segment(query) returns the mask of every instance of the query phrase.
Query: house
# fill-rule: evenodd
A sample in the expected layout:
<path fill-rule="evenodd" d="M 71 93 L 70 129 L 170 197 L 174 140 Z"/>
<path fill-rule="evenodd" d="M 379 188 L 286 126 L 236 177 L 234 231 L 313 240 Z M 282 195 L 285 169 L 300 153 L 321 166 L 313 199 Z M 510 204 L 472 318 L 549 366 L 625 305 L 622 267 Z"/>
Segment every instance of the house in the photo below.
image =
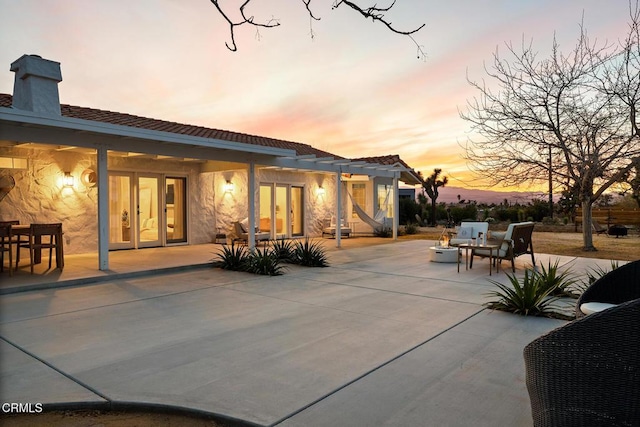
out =
<path fill-rule="evenodd" d="M 230 233 L 235 221 L 247 220 L 250 243 L 252 247 L 256 231 L 267 232 L 272 238 L 320 235 L 324 218 L 353 216 L 349 195 L 354 195 L 371 215 L 382 208 L 397 237 L 398 184 L 400 180 L 409 185 L 419 184 L 418 175 L 395 155 L 396 163 L 386 163 L 363 159 L 347 159 L 301 143 L 152 119 L 120 113 L 59 103 L 58 83 L 62 80 L 60 64 L 34 55 L 24 55 L 10 65 L 15 75 L 14 94 L 0 94 L 0 176 L 11 175 L 16 187 L 4 189 L 4 199 L 0 198 L 0 220 L 18 219 L 23 223 L 63 222 L 65 254 L 99 252 L 99 269 L 108 270 L 108 254 L 110 250 L 207 243 L 214 241 L 216 234 Z M 338 231 L 335 244 L 341 245 Z"/>

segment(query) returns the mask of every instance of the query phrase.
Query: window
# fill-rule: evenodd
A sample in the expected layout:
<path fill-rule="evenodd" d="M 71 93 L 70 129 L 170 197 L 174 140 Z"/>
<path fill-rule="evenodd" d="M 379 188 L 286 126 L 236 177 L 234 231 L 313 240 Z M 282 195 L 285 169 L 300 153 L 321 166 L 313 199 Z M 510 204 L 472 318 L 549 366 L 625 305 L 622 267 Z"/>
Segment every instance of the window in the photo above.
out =
<path fill-rule="evenodd" d="M 362 183 L 353 183 L 352 186 L 352 197 L 355 203 L 359 206 L 364 210 L 366 210 L 366 184 Z M 358 217 L 356 210 L 352 207 L 352 218 Z"/>
<path fill-rule="evenodd" d="M 378 189 L 377 193 L 379 209 L 386 212 L 386 217 L 390 218 L 394 216 L 393 209 L 393 187 L 390 185 L 378 185 Z"/>
<path fill-rule="evenodd" d="M 28 167 L 27 159 L 25 158 L 4 157 L 0 157 L 0 168 L 11 169 L 27 169 Z"/>

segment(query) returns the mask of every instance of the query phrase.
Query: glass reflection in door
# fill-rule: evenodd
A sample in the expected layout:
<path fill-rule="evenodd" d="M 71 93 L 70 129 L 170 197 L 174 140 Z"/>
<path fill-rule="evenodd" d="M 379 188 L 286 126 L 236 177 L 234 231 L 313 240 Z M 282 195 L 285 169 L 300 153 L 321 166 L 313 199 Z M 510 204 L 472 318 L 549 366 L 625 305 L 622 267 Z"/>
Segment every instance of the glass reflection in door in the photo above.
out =
<path fill-rule="evenodd" d="M 131 176 L 127 174 L 116 174 L 110 173 L 108 177 L 109 183 L 109 246 L 113 249 L 120 249 L 133 247 L 133 238 L 132 227 L 134 219 L 132 209 Z"/>
<path fill-rule="evenodd" d="M 137 209 L 139 225 L 139 247 L 159 246 L 161 237 L 160 233 L 162 221 L 159 215 L 159 178 L 150 176 L 139 176 L 138 181 L 138 209 Z"/>
<path fill-rule="evenodd" d="M 172 243 L 187 242 L 186 204 L 186 178 L 174 177 L 167 177 L 165 181 L 165 206 L 167 230 L 167 243 Z"/>
<path fill-rule="evenodd" d="M 291 191 L 290 205 L 291 217 L 291 232 L 292 236 L 300 236 L 304 235 L 303 194 L 303 187 L 292 186 L 290 191 Z"/>

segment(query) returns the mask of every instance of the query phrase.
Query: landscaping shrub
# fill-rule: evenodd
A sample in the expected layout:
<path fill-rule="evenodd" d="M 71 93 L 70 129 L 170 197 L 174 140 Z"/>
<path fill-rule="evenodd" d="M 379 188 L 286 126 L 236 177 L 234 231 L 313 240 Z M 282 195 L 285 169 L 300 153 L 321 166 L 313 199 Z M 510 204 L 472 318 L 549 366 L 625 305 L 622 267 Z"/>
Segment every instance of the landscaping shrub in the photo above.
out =
<path fill-rule="evenodd" d="M 405 234 L 409 235 L 413 235 L 418 233 L 418 226 L 414 223 L 408 223 L 404 228 L 404 230 Z"/>
<path fill-rule="evenodd" d="M 541 264 L 541 271 L 534 273 L 542 289 L 549 289 L 551 295 L 560 296 L 566 296 L 574 298 L 579 298 L 579 293 L 575 290 L 573 288 L 577 281 L 570 271 L 566 270 L 561 273 L 560 274 L 558 266 L 559 262 L 557 259 L 553 265 L 549 260 L 547 267 Z"/>
<path fill-rule="evenodd" d="M 214 266 L 229 270 L 238 271 L 246 271 L 249 252 L 246 245 L 235 246 L 235 243 L 232 241 L 231 245 L 224 245 L 221 252 L 217 253 L 218 260 L 213 263 Z"/>
<path fill-rule="evenodd" d="M 318 242 L 311 241 L 306 237 L 304 241 L 296 240 L 293 251 L 292 262 L 303 266 L 316 267 L 326 267 L 329 265 L 327 259 L 326 252 L 323 246 Z"/>
<path fill-rule="evenodd" d="M 246 271 L 252 273 L 256 274 L 274 276 L 281 275 L 283 272 L 283 268 L 280 264 L 280 260 L 274 250 L 269 248 L 265 245 L 262 249 L 256 247 L 254 250 L 249 253 L 246 263 Z"/>
<path fill-rule="evenodd" d="M 287 263 L 291 262 L 293 258 L 294 250 L 294 246 L 292 241 L 283 239 L 279 239 L 272 241 L 272 249 L 277 258 L 281 261 Z"/>
<path fill-rule="evenodd" d="M 496 297 L 499 299 L 491 301 L 486 304 L 489 308 L 501 310 L 523 315 L 548 316 L 552 316 L 553 303 L 559 298 L 556 296 L 550 296 L 555 289 L 546 287 L 544 282 L 540 280 L 540 276 L 533 271 L 526 269 L 524 275 L 522 282 L 514 275 L 507 274 L 511 286 L 507 285 L 491 280 L 499 289 L 488 294 L 490 296 Z"/>
<path fill-rule="evenodd" d="M 382 227 L 374 229 L 374 236 L 377 237 L 388 238 L 392 236 L 392 229 L 388 227 Z"/>

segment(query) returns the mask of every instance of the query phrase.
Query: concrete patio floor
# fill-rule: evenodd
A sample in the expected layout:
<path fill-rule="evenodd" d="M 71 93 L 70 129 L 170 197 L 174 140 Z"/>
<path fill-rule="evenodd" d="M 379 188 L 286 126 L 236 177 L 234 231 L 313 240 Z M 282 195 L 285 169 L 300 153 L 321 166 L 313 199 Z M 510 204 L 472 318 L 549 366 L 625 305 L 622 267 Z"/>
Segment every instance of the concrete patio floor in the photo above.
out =
<path fill-rule="evenodd" d="M 566 322 L 543 318 L 528 318 L 485 309 L 486 292 L 490 291 L 488 260 L 478 261 L 472 270 L 456 272 L 456 265 L 427 262 L 427 241 L 405 241 L 378 245 L 351 244 L 355 247 L 329 251 L 330 268 L 289 267 L 285 276 L 268 277 L 204 268 L 140 277 L 112 279 L 97 283 L 0 295 L 0 395 L 2 401 L 54 404 L 109 403 L 139 403 L 191 409 L 269 426 L 370 426 L 374 425 L 523 426 L 532 425 L 522 354 L 525 344 Z M 580 274 L 596 264 L 608 267 L 609 261 L 540 255 L 536 259 L 544 263 L 552 259 Z M 199 261 L 206 262 L 213 256 L 202 249 Z M 521 257 L 517 263 L 520 274 L 529 259 Z M 505 283 L 504 271 L 491 278 Z"/>

